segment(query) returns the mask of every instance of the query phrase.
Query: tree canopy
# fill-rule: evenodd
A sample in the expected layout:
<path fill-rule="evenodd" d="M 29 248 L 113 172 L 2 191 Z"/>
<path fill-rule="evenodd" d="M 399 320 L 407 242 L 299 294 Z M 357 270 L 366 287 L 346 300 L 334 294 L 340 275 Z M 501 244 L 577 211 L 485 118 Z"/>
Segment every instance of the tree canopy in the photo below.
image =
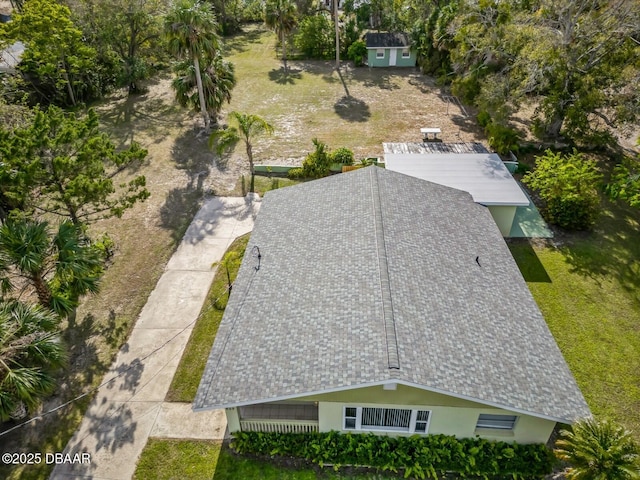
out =
<path fill-rule="evenodd" d="M 218 34 L 219 27 L 210 5 L 197 1 L 179 0 L 165 17 L 165 34 L 170 52 L 180 58 L 187 59 L 193 63 L 200 109 L 203 119 L 205 128 L 209 128 L 211 118 L 207 106 L 201 72 L 207 68 L 200 65 L 204 60 L 215 60 L 220 53 L 220 46 L 221 40 Z"/>
<path fill-rule="evenodd" d="M 53 0 L 30 0 L 24 3 L 21 13 L 16 14 L 11 22 L 0 24 L 0 38 L 7 42 L 21 41 L 26 47 L 21 60 L 17 68 L 31 86 L 37 103 L 52 103 L 64 106 L 74 105 L 78 102 L 95 97 L 98 93 L 95 86 L 97 82 L 92 77 L 98 69 L 95 50 L 84 41 L 83 32 L 74 25 L 69 8 Z"/>
<path fill-rule="evenodd" d="M 153 72 L 156 64 L 162 62 L 166 50 L 162 41 L 163 12 L 169 0 L 112 0 L 108 2 L 97 0 L 80 0 L 74 9 L 74 15 L 82 26 L 88 41 L 98 52 L 98 60 L 109 75 L 115 77 L 111 80 L 118 86 L 126 86 L 131 94 L 142 90 L 141 81 L 149 77 Z"/>
<path fill-rule="evenodd" d="M 538 136 L 556 139 L 561 137 L 588 144 L 600 144 L 608 140 L 609 128 L 632 124 L 640 117 L 640 3 L 627 0 L 614 0 L 607 2 L 596 0 L 542 0 L 517 2 L 453 0 L 433 5 L 428 17 L 417 22 L 414 32 L 422 56 L 440 51 L 438 65 L 422 58 L 428 70 L 438 74 L 441 67 L 453 82 L 454 92 L 488 112 L 495 121 L 506 122 L 509 116 L 524 103 L 537 105 L 534 116 L 534 131 Z"/>
<path fill-rule="evenodd" d="M 274 30 L 281 44 L 282 50 L 282 55 L 284 70 L 287 71 L 287 61 L 286 38 L 293 30 L 297 24 L 298 20 L 296 12 L 296 3 L 292 0 L 267 0 L 265 6 L 264 21 L 268 28 Z"/>
<path fill-rule="evenodd" d="M 2 295 L 19 298 L 25 290 L 31 290 L 36 296 L 41 306 L 55 312 L 62 317 L 67 317 L 74 312 L 82 295 L 98 292 L 100 278 L 103 272 L 103 259 L 100 251 L 93 246 L 81 227 L 68 221 L 62 222 L 53 232 L 47 222 L 35 221 L 23 218 L 11 218 L 0 225 L 0 284 L 2 288 Z"/>
<path fill-rule="evenodd" d="M 66 361 L 66 351 L 62 342 L 58 326 L 59 320 L 53 313 L 39 306 L 25 304 L 15 301 L 0 301 L 0 421 L 6 421 L 13 417 L 22 417 L 17 412 L 22 406 L 29 408 L 36 406 L 40 398 L 53 390 L 55 383 L 53 374 L 56 368 L 63 366 Z"/>
<path fill-rule="evenodd" d="M 115 180 L 129 168 L 145 159 L 147 151 L 135 143 L 119 153 L 107 135 L 99 131 L 97 114 L 91 109 L 84 118 L 65 113 L 59 108 L 52 106 L 45 110 L 36 110 L 35 115 L 26 125 L 13 128 L 0 127 L 0 152 L 4 161 L 0 164 L 0 212 L 4 218 L 12 210 L 48 212 L 66 217 L 76 224 L 89 222 L 105 216 L 119 216 L 138 201 L 144 200 L 150 195 L 145 186 L 145 176 L 137 176 L 126 183 L 117 184 Z"/>
<path fill-rule="evenodd" d="M 201 69 L 200 74 L 206 110 L 211 123 L 217 124 L 217 117 L 225 102 L 230 102 L 232 89 L 237 84 L 233 64 L 223 59 L 220 53 L 216 52 L 214 59 L 205 58 L 199 64 Z M 172 82 L 172 87 L 176 93 L 176 99 L 181 106 L 190 108 L 197 113 L 200 108 L 200 99 L 195 65 L 188 61 L 177 63 L 174 69 L 177 75 Z"/>

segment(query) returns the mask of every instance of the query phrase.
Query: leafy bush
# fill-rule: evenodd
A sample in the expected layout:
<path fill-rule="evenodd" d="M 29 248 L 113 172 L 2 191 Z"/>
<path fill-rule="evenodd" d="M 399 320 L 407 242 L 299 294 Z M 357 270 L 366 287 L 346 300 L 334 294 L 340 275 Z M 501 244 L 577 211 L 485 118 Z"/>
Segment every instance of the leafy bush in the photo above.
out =
<path fill-rule="evenodd" d="M 598 171 L 594 161 L 587 160 L 580 154 L 575 151 L 567 156 L 547 150 L 544 155 L 537 157 L 535 170 L 526 174 L 521 181 L 537 191 L 546 204 L 544 211 L 549 222 L 571 230 L 585 230 L 593 226 L 600 212 L 600 205 L 597 187 L 603 177 Z"/>
<path fill-rule="evenodd" d="M 491 117 L 489 113 L 484 110 L 479 112 L 476 118 L 478 123 L 482 128 L 486 128 L 491 122 Z"/>
<path fill-rule="evenodd" d="M 636 160 L 629 158 L 625 158 L 622 162 L 614 168 L 611 182 L 607 187 L 607 192 L 612 199 L 622 199 L 634 207 L 640 207 L 640 158 Z"/>
<path fill-rule="evenodd" d="M 640 478 L 640 450 L 634 441 L 631 433 L 618 424 L 607 420 L 599 421 L 593 418 L 580 419 L 573 425 L 571 430 L 562 430 L 554 452 L 559 459 L 569 462 L 571 466 L 566 474 L 568 479 L 592 479 L 627 480 Z"/>
<path fill-rule="evenodd" d="M 515 130 L 499 124 L 491 122 L 485 126 L 485 132 L 489 139 L 489 145 L 500 154 L 506 154 L 510 151 L 517 152 L 519 147 L 518 146 L 520 138 L 519 133 Z"/>
<path fill-rule="evenodd" d="M 312 140 L 314 147 L 314 151 L 308 154 L 305 159 L 301 168 L 296 168 L 290 169 L 287 175 L 290 179 L 320 178 L 327 176 L 331 173 L 331 165 L 335 163 L 346 165 L 353 165 L 354 161 L 354 153 L 350 150 L 344 147 L 339 148 L 332 152 L 328 148 L 327 144 L 315 138 Z"/>
<path fill-rule="evenodd" d="M 299 179 L 303 179 L 304 177 L 304 172 L 303 168 L 299 167 L 295 168 L 293 168 L 288 171 L 287 176 L 290 179 L 295 179 L 293 180 Z"/>
<path fill-rule="evenodd" d="M 349 149 L 345 147 L 341 147 L 330 153 L 331 163 L 338 163 L 344 165 L 353 165 L 355 160 L 354 153 Z"/>
<path fill-rule="evenodd" d="M 348 49 L 347 54 L 348 58 L 354 61 L 355 66 L 360 66 L 364 65 L 364 62 L 367 57 L 367 50 L 365 42 L 361 40 L 357 40 Z"/>
<path fill-rule="evenodd" d="M 294 45 L 305 57 L 317 59 L 329 59 L 335 56 L 335 42 L 333 26 L 328 16 L 323 13 L 303 18 L 299 25 L 298 32 L 294 37 Z"/>
<path fill-rule="evenodd" d="M 301 457 L 321 465 L 332 464 L 337 468 L 342 465 L 370 466 L 385 471 L 404 471 L 406 477 L 411 476 L 423 479 L 444 476 L 446 472 L 456 472 L 464 476 L 496 476 L 514 478 L 540 478 L 552 471 L 553 459 L 551 451 L 541 444 L 521 445 L 516 443 L 494 442 L 479 438 L 467 439 L 457 439 L 453 436 L 439 435 L 400 437 L 396 438 L 371 434 L 343 434 L 334 431 L 323 433 L 296 434 L 251 432 L 236 432 L 232 446 L 237 452 L 265 455 L 283 455 Z"/>
<path fill-rule="evenodd" d="M 329 175 L 332 161 L 327 144 L 326 143 L 319 141 L 316 137 L 312 140 L 315 150 L 307 155 L 302 165 L 303 173 L 305 178 L 320 178 Z"/>

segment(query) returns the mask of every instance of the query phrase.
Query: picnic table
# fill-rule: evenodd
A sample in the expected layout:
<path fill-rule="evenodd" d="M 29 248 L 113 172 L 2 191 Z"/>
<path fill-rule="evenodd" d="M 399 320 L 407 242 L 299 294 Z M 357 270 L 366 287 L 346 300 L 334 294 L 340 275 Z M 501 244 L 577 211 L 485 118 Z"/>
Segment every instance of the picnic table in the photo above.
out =
<path fill-rule="evenodd" d="M 425 128 L 421 128 L 420 130 L 423 137 L 423 142 L 432 142 L 443 141 L 437 136 L 441 134 L 441 129 L 436 127 L 427 127 Z"/>

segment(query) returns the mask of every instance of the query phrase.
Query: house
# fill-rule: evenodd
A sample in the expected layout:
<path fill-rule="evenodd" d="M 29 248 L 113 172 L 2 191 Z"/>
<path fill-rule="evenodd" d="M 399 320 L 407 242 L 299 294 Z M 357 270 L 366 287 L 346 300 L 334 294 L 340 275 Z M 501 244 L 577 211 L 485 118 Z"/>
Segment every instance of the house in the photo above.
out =
<path fill-rule="evenodd" d="M 590 412 L 490 213 L 465 192 L 373 166 L 266 193 L 195 399 L 194 411 L 225 408 L 230 432 L 250 431 L 307 432 L 311 431 L 370 432 L 399 435 L 436 433 L 529 443 L 546 442 L 557 422 L 569 423 Z"/>
<path fill-rule="evenodd" d="M 398 172 L 468 192 L 475 202 L 487 207 L 504 237 L 510 236 L 517 207 L 529 207 L 530 201 L 498 155 L 487 151 L 482 152 L 477 149 L 461 150 L 450 146 L 466 146 L 463 144 L 398 143 L 383 143 L 386 168 Z"/>
<path fill-rule="evenodd" d="M 408 33 L 366 33 L 365 40 L 368 56 L 368 63 L 369 67 L 416 67 L 417 52 L 411 46 Z"/>

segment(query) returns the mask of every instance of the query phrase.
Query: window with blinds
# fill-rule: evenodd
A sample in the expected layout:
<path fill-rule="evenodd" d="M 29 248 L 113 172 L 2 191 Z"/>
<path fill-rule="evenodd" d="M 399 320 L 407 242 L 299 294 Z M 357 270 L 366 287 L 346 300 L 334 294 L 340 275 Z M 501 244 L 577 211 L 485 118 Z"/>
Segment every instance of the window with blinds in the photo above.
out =
<path fill-rule="evenodd" d="M 430 416 L 430 411 L 392 408 L 356 407 L 344 407 L 343 429 L 348 430 L 367 430 L 392 431 L 415 433 L 427 433 Z"/>
<path fill-rule="evenodd" d="M 488 429 L 509 430 L 513 430 L 518 416 L 505 415 L 480 414 L 478 420 L 476 427 L 478 429 Z"/>
<path fill-rule="evenodd" d="M 408 431 L 410 424 L 411 410 L 405 409 L 370 408 L 369 408 L 362 408 L 362 420 L 361 424 L 363 428 L 368 427 L 383 427 L 391 429 L 399 429 Z"/>

